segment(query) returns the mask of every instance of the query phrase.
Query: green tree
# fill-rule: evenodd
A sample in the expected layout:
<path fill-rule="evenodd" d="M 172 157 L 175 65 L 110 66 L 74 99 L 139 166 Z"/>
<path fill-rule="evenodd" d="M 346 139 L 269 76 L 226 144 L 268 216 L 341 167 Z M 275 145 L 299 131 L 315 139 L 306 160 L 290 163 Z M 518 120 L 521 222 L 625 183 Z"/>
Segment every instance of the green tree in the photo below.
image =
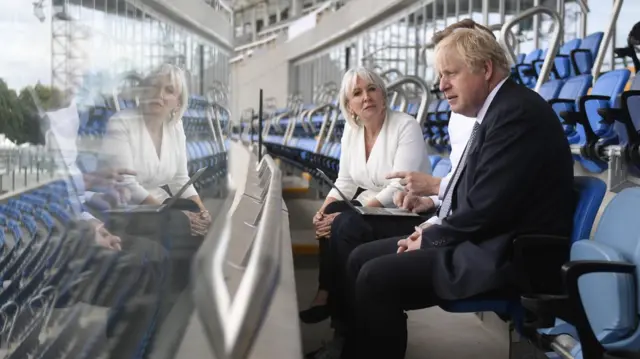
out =
<path fill-rule="evenodd" d="M 24 113 L 21 104 L 15 91 L 9 88 L 4 80 L 0 79 L 0 133 L 5 134 L 7 138 L 15 142 L 21 142 L 23 135 L 22 130 L 24 119 Z"/>
<path fill-rule="evenodd" d="M 19 98 L 20 104 L 23 112 L 24 124 L 22 131 L 22 138 L 23 142 L 29 142 L 33 144 L 44 144 L 44 140 L 41 125 L 41 121 L 31 93 L 31 87 L 25 87 L 20 91 Z M 49 110 L 57 107 L 60 102 L 63 94 L 57 89 L 37 83 L 33 88 L 39 99 L 44 111 Z"/>

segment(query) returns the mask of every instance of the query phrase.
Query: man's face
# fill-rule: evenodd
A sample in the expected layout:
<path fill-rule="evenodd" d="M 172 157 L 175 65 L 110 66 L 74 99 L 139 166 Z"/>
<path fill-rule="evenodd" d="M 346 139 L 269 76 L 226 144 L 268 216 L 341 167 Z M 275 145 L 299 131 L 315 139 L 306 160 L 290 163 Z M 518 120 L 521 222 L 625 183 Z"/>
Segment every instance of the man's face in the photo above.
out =
<path fill-rule="evenodd" d="M 489 93 L 489 81 L 491 77 L 492 67 L 490 62 L 486 63 L 483 67 L 474 71 L 467 65 L 459 54 L 454 49 L 441 49 L 442 53 L 437 57 L 440 62 L 439 66 L 440 78 L 440 90 L 444 93 L 453 112 L 469 117 L 476 117 L 478 112 L 482 106 Z"/>

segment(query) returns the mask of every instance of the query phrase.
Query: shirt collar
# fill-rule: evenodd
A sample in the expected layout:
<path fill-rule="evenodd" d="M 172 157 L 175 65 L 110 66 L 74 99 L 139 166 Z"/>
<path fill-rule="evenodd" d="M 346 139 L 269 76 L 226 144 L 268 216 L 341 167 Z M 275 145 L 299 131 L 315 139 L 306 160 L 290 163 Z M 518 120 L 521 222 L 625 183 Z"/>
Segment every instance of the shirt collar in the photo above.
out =
<path fill-rule="evenodd" d="M 498 91 L 508 78 L 509 77 L 504 77 L 506 78 L 501 81 L 500 81 L 487 97 L 483 105 L 479 111 L 477 115 L 476 120 L 480 125 L 484 119 L 485 116 L 488 109 L 496 95 Z"/>

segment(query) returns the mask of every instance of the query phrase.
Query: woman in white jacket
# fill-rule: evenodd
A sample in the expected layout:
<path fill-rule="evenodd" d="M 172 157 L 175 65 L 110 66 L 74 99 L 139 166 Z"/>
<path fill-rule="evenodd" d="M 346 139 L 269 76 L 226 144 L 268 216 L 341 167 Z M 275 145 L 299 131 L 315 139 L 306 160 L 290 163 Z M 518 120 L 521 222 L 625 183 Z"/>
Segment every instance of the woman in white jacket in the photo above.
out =
<path fill-rule="evenodd" d="M 335 183 L 342 193 L 357 206 L 386 207 L 395 207 L 393 199 L 395 194 L 404 189 L 397 181 L 384 178 L 390 173 L 398 171 L 417 171 L 431 174 L 430 162 L 421 129 L 416 119 L 405 113 L 393 111 L 388 108 L 386 87 L 380 76 L 367 68 L 356 68 L 348 71 L 343 78 L 339 98 L 342 114 L 347 121 L 341 141 L 340 169 Z M 322 206 L 314 217 L 313 221 L 320 247 L 320 268 L 318 292 L 310 308 L 300 313 L 301 321 L 308 323 L 315 323 L 327 318 L 330 313 L 328 303 L 331 260 L 329 248 L 331 225 L 336 216 L 350 208 L 342 199 L 338 192 L 334 189 L 327 196 Z M 425 219 L 421 217 L 394 217 L 394 226 L 402 233 L 411 231 Z"/>
<path fill-rule="evenodd" d="M 188 88 L 183 71 L 174 65 L 163 64 L 142 81 L 142 94 L 139 108 L 121 110 L 109 120 L 103 144 L 102 153 L 113 168 L 134 168 L 138 176 L 129 176 L 126 180 L 126 185 L 131 193 L 131 204 L 161 204 L 167 200 L 189 181 L 187 162 L 186 138 L 182 122 L 182 117 L 188 106 Z M 190 209 L 182 211 L 189 218 L 191 235 L 204 235 L 211 221 L 209 214 L 193 186 L 189 186 L 182 196 Z M 169 188 L 171 194 L 164 190 L 165 186 Z"/>

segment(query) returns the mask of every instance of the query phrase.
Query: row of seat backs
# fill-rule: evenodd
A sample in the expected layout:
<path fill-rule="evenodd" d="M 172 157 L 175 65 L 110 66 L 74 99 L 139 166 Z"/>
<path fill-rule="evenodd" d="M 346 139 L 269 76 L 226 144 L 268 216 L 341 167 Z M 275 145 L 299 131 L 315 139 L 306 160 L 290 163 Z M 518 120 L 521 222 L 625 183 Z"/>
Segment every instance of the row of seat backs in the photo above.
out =
<path fill-rule="evenodd" d="M 187 150 L 187 154 L 188 160 L 193 160 L 211 156 L 215 155 L 219 152 L 213 142 L 205 141 L 196 141 L 194 142 L 186 142 Z"/>
<path fill-rule="evenodd" d="M 604 32 L 595 32 L 582 39 L 574 39 L 565 43 L 559 50 L 554 62 L 555 67 L 557 74 L 552 72 L 550 79 L 565 79 L 574 76 L 590 73 L 604 35 Z M 518 58 L 518 62 L 513 66 L 512 71 L 523 84 L 529 87 L 535 86 L 537 78 L 540 73 L 544 60 L 549 50 L 535 49 L 527 54 L 520 54 Z"/>
<path fill-rule="evenodd" d="M 80 135 L 104 135 L 106 130 L 106 125 L 109 119 L 115 114 L 115 110 L 112 109 L 105 104 L 92 106 L 78 112 L 80 121 L 79 132 Z M 209 104 L 204 98 L 200 96 L 192 95 L 189 100 L 189 105 L 182 119 L 185 132 L 192 133 L 190 132 L 198 133 L 205 130 L 208 125 L 208 120 L 206 114 L 206 109 Z M 119 99 L 120 109 L 135 108 L 137 104 L 132 100 Z"/>
<path fill-rule="evenodd" d="M 591 89 L 592 75 L 580 75 L 564 80 L 552 80 L 543 84 L 540 90 L 540 95 L 552 104 L 552 106 L 558 115 L 564 111 L 570 112 L 579 110 L 580 99 L 588 94 L 607 97 L 607 99 L 595 99 L 585 103 L 585 110 L 590 124 L 595 133 L 600 137 L 618 142 L 625 142 L 627 138 L 623 125 L 618 123 L 610 124 L 604 123 L 597 110 L 601 108 L 618 108 L 620 104 L 620 97 L 626 88 L 631 74 L 628 69 L 620 69 L 601 74 Z M 586 136 L 582 126 L 565 126 L 565 131 L 571 144 L 586 144 Z M 630 98 L 629 106 L 636 128 L 640 128 L 640 98 Z M 630 90 L 640 90 L 640 77 L 635 77 L 629 86 Z"/>

